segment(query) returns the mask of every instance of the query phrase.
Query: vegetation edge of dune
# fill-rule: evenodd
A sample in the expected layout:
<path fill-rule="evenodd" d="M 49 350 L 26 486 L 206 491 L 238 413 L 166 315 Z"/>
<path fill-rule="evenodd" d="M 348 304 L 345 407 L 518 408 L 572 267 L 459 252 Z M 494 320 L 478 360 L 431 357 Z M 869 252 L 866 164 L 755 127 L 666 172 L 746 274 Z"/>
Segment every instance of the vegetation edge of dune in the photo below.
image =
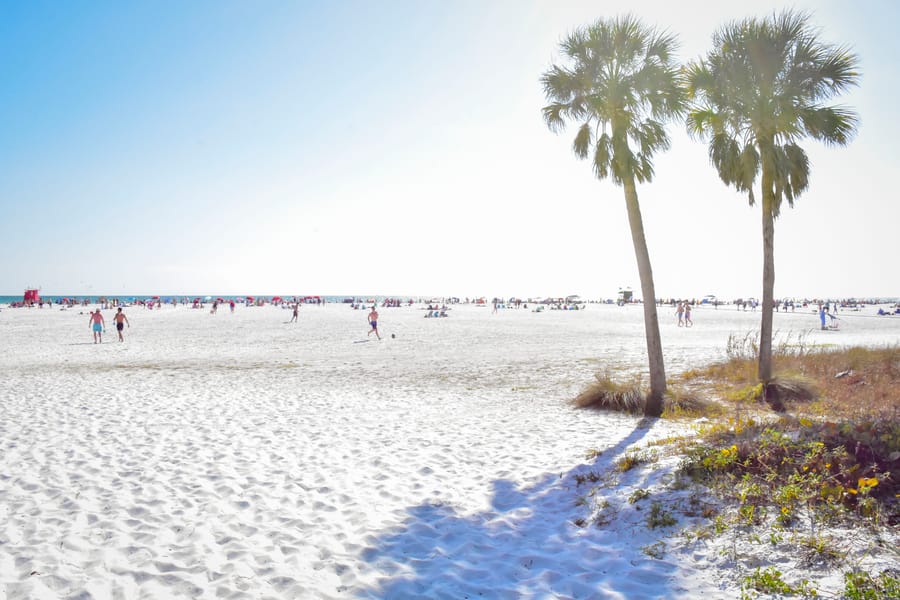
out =
<path fill-rule="evenodd" d="M 766 387 L 757 381 L 750 343 L 734 343 L 728 360 L 683 373 L 670 382 L 664 419 L 693 419 L 697 434 L 664 440 L 656 452 L 668 452 L 681 458 L 671 487 L 701 489 L 713 495 L 717 504 L 702 511 L 709 525 L 686 533 L 699 539 L 730 533 L 749 539 L 771 539 L 773 544 L 788 544 L 795 555 L 820 568 L 850 567 L 843 572 L 845 598 L 892 598 L 900 588 L 900 572 L 863 573 L 854 565 L 848 565 L 842 545 L 826 533 L 829 525 L 855 531 L 878 544 L 882 528 L 896 529 L 900 520 L 900 347 L 828 349 L 807 347 L 801 342 L 779 345 L 776 355 L 778 403 L 771 403 Z M 639 378 L 620 383 L 604 373 L 572 401 L 572 406 L 641 415 L 644 396 Z M 757 593 L 790 593 L 814 597 L 816 588 L 806 580 L 790 584 L 773 567 L 743 574 L 742 597 L 751 598 Z M 688 408 L 679 408 L 679 398 L 696 399 Z"/>

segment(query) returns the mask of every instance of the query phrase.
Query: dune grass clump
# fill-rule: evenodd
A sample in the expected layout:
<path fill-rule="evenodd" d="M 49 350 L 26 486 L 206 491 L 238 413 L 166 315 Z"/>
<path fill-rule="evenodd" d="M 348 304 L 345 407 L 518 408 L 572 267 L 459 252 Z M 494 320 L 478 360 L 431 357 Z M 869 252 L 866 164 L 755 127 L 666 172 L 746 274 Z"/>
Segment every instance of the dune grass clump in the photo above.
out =
<path fill-rule="evenodd" d="M 661 502 L 652 502 L 646 522 L 647 527 L 651 529 L 674 526 L 678 522 L 671 512 L 664 509 Z"/>
<path fill-rule="evenodd" d="M 615 467 L 617 471 L 624 473 L 642 465 L 653 463 L 658 461 L 659 457 L 658 453 L 654 450 L 629 450 L 620 458 L 615 463 Z"/>
<path fill-rule="evenodd" d="M 643 414 L 645 403 L 645 396 L 641 388 L 639 379 L 625 383 L 620 383 L 605 375 L 596 375 L 596 381 L 591 384 L 571 402 L 577 408 L 586 408 L 619 412 L 637 415 Z"/>
<path fill-rule="evenodd" d="M 817 393 L 813 385 L 803 377 L 777 377 L 762 387 L 761 399 L 776 412 L 787 412 L 789 404 L 810 402 L 817 398 Z"/>
<path fill-rule="evenodd" d="M 640 377 L 623 383 L 616 381 L 605 375 L 596 375 L 596 380 L 570 402 L 574 407 L 625 413 L 635 415 L 643 415 L 646 401 L 646 392 L 642 387 Z M 707 400 L 697 393 L 671 386 L 664 399 L 663 418 L 689 418 L 719 414 L 721 410 L 721 404 Z"/>
<path fill-rule="evenodd" d="M 711 417 L 721 415 L 725 409 L 722 403 L 711 401 L 696 392 L 688 391 L 676 386 L 671 386 L 664 400 L 664 407 L 663 418 L 694 418 L 702 416 Z"/>

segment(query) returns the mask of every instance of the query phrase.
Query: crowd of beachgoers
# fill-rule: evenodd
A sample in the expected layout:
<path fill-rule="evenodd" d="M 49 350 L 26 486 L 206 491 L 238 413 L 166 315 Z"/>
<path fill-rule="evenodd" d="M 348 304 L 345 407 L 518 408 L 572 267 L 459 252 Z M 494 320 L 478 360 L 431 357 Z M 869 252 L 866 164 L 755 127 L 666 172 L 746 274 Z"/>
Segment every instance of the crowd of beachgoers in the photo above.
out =
<path fill-rule="evenodd" d="M 531 305 L 560 306 L 575 306 L 587 304 L 641 304 L 641 299 L 583 299 L 579 296 L 555 297 L 495 297 L 489 300 L 484 297 L 463 298 L 452 296 L 445 297 L 323 296 L 178 296 L 163 296 L 155 295 L 147 297 L 100 296 L 44 297 L 36 300 L 26 299 L 9 302 L 8 307 L 40 308 L 57 306 L 64 308 L 85 307 L 99 304 L 103 309 L 133 306 L 156 309 L 166 306 L 188 306 L 194 308 L 204 308 L 211 305 L 246 306 L 260 306 L 269 305 L 289 307 L 299 304 L 306 305 L 322 305 L 330 303 L 343 303 L 355 308 L 365 306 L 398 307 L 419 304 L 442 306 L 457 304 L 472 304 L 477 306 L 505 308 L 527 308 Z M 772 306 L 773 310 L 785 312 L 824 306 L 833 313 L 842 310 L 859 310 L 866 306 L 890 304 L 900 307 L 900 298 L 831 298 L 809 297 L 774 299 Z M 700 297 L 669 297 L 657 299 L 657 305 L 675 307 L 679 304 L 694 306 L 732 307 L 737 309 L 755 311 L 761 304 L 756 298 L 738 298 L 730 300 L 721 300 L 713 296 Z"/>

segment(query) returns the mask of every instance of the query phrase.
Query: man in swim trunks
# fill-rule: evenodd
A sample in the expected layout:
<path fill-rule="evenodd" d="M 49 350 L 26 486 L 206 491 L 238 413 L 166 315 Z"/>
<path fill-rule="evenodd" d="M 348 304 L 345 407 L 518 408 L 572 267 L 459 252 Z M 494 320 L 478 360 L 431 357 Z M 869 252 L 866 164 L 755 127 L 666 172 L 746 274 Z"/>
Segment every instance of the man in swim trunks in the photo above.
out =
<path fill-rule="evenodd" d="M 94 343 L 102 343 L 102 333 L 105 327 L 105 322 L 103 317 L 99 308 L 94 311 L 96 312 L 90 314 L 89 326 L 93 332 Z"/>
<path fill-rule="evenodd" d="M 368 333 L 370 336 L 372 332 L 375 332 L 378 339 L 380 340 L 380 335 L 377 328 L 378 313 L 374 305 L 373 306 L 371 311 L 368 315 L 368 320 L 371 326 L 371 329 Z"/>
<path fill-rule="evenodd" d="M 122 311 L 122 307 L 119 307 L 116 314 L 114 315 L 113 319 L 116 325 L 118 336 L 120 342 L 124 341 L 122 332 L 125 324 L 127 323 L 130 329 L 130 323 L 125 315 Z"/>

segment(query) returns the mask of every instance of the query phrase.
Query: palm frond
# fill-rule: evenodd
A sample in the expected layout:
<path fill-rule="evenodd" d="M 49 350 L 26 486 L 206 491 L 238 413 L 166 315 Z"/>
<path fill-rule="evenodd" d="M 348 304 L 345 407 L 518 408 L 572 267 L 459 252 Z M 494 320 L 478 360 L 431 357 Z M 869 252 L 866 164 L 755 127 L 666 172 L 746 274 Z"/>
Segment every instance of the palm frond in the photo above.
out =
<path fill-rule="evenodd" d="M 739 162 L 740 184 L 736 186 L 739 191 L 744 191 L 748 192 L 748 199 L 750 206 L 754 206 L 755 200 L 753 190 L 753 186 L 760 169 L 760 156 L 755 145 L 751 143 L 745 144 L 740 154 Z"/>
<path fill-rule="evenodd" d="M 837 47 L 830 47 L 823 58 L 822 64 L 818 74 L 819 79 L 824 83 L 820 93 L 823 98 L 832 97 L 859 85 L 860 74 L 859 67 L 859 57 L 847 47 L 841 46 Z"/>
<path fill-rule="evenodd" d="M 595 175 L 600 179 L 606 179 L 609 175 L 612 155 L 611 148 L 611 141 L 609 135 L 604 132 L 597 140 L 594 151 L 593 168 Z"/>
<path fill-rule="evenodd" d="M 804 150 L 796 144 L 787 144 L 782 147 L 783 159 L 783 166 L 780 170 L 784 181 L 784 192 L 790 207 L 793 207 L 795 198 L 807 190 L 809 183 L 809 160 Z"/>
<path fill-rule="evenodd" d="M 722 124 L 720 115 L 710 108 L 706 107 L 698 107 L 688 113 L 686 117 L 686 127 L 689 135 L 696 139 L 707 139 L 722 131 Z"/>
<path fill-rule="evenodd" d="M 685 89 L 689 100 L 697 100 L 702 99 L 708 91 L 715 87 L 716 81 L 706 62 L 702 60 L 696 61 L 692 61 L 684 68 L 683 73 Z"/>
<path fill-rule="evenodd" d="M 581 159 L 587 158 L 589 153 L 592 139 L 592 128 L 589 122 L 583 123 L 575 137 L 573 144 L 573 150 L 577 157 Z"/>
<path fill-rule="evenodd" d="M 838 106 L 820 107 L 816 106 L 807 108 L 799 111 L 799 117 L 806 133 L 815 139 L 827 144 L 844 145 L 850 142 L 858 129 L 858 114 L 844 107 Z"/>
<path fill-rule="evenodd" d="M 559 133 L 565 129 L 566 122 L 563 115 L 567 108 L 568 105 L 556 103 L 547 106 L 542 109 L 543 117 L 548 127 L 555 133 Z"/>
<path fill-rule="evenodd" d="M 575 95 L 581 90 L 578 74 L 559 66 L 555 65 L 543 75 L 540 80 L 545 94 L 551 101 L 558 102 L 570 102 Z"/>

